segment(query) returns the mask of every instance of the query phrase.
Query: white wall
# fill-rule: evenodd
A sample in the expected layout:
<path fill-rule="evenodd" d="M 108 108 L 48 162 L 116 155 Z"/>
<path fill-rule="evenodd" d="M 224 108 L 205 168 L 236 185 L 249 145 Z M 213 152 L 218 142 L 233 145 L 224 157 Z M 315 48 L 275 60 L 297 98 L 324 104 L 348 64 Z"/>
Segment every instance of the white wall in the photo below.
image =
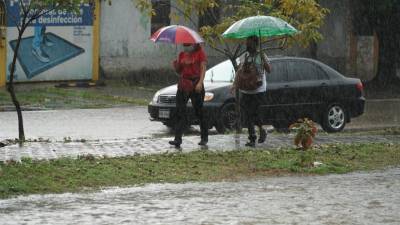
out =
<path fill-rule="evenodd" d="M 171 69 L 171 63 L 179 52 L 180 48 L 175 45 L 159 43 L 156 44 L 149 40 L 150 36 L 151 22 L 149 15 L 140 13 L 135 7 L 133 0 L 119 0 L 117 1 L 112 1 L 112 6 L 108 5 L 107 1 L 102 1 L 101 10 L 101 37 L 100 46 L 101 65 L 106 74 L 110 76 L 125 76 L 137 71 L 144 69 L 154 70 L 163 69 Z M 212 65 L 224 59 L 219 54 L 212 51 L 208 48 L 206 48 L 209 58 L 209 64 Z M 188 22 L 181 21 L 170 23 L 183 24 L 187 23 L 188 26 L 196 30 L 197 26 Z M 197 21 L 194 15 L 193 21 Z M 172 7 L 171 11 L 175 11 Z"/>
<path fill-rule="evenodd" d="M 156 69 L 170 67 L 170 63 L 176 54 L 176 48 L 174 45 L 162 44 L 156 44 L 149 40 L 150 34 L 150 17 L 147 15 L 142 15 L 135 7 L 133 1 L 129 0 L 113 1 L 111 7 L 106 1 L 102 1 L 101 10 L 101 37 L 100 46 L 101 65 L 103 69 L 107 74 L 118 75 L 125 75 L 132 71 L 143 69 Z"/>

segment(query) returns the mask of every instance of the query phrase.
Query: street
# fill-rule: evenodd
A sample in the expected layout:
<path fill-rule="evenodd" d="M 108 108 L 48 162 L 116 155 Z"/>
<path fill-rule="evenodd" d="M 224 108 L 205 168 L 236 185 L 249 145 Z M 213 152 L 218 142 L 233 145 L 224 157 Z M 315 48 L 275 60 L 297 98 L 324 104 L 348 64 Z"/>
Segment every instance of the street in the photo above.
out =
<path fill-rule="evenodd" d="M 64 138 L 93 140 L 102 139 L 124 139 L 149 136 L 158 133 L 164 133 L 169 130 L 159 122 L 150 122 L 146 107 L 131 107 L 127 108 L 90 109 L 59 110 L 43 111 L 27 111 L 23 112 L 26 138 L 36 138 L 41 137 L 45 139 L 60 140 Z M 0 119 L 1 128 L 0 133 L 0 140 L 3 139 L 18 137 L 17 117 L 15 112 L 0 112 Z"/>
<path fill-rule="evenodd" d="M 26 138 L 40 138 L 62 141 L 64 138 L 94 140 L 101 140 L 124 139 L 143 137 L 161 136 L 170 135 L 167 128 L 161 122 L 153 122 L 149 120 L 149 115 L 146 107 L 129 107 L 125 108 L 87 109 L 61 110 L 39 111 L 27 111 L 23 112 Z M 396 126 L 400 126 L 400 117 L 398 112 L 400 111 L 400 99 L 392 99 L 390 100 L 371 100 L 366 103 L 365 113 L 361 116 L 352 120 L 352 122 L 346 125 L 345 130 L 352 130 L 380 128 Z M 15 112 L 0 112 L 0 140 L 5 139 L 13 139 L 18 137 L 17 116 Z M 210 134 L 216 134 L 215 130 Z"/>
<path fill-rule="evenodd" d="M 0 200 L 0 223 L 5 225 L 30 224 L 157 224 L 189 225 L 194 224 L 319 224 L 400 224 L 400 168 L 383 171 L 356 173 L 343 175 L 284 177 L 277 177 L 254 179 L 236 182 L 169 184 L 151 184 L 143 186 L 124 188 L 109 188 L 93 193 L 73 193 L 23 196 L 16 198 L 4 200 Z"/>

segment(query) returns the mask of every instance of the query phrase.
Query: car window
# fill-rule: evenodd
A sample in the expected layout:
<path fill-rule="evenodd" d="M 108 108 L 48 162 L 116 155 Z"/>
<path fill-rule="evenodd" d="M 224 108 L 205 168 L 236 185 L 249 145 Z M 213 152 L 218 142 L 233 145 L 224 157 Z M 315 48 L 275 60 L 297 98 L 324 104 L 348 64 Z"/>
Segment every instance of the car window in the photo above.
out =
<path fill-rule="evenodd" d="M 286 62 L 282 61 L 272 61 L 271 64 L 271 73 L 267 74 L 266 79 L 268 83 L 276 83 L 285 82 L 287 81 L 287 77 Z"/>
<path fill-rule="evenodd" d="M 205 81 L 222 82 L 229 82 L 233 81 L 234 75 L 235 74 L 234 69 L 230 60 L 223 61 L 225 62 L 220 63 L 206 71 L 205 77 Z"/>
<path fill-rule="evenodd" d="M 321 69 L 324 70 L 325 73 L 329 79 L 340 79 L 344 77 L 343 75 L 334 69 L 329 66 L 325 64 L 323 64 L 322 66 L 321 64 Z"/>
<path fill-rule="evenodd" d="M 313 63 L 305 61 L 289 61 L 288 64 L 288 75 L 289 81 L 311 80 L 319 80 L 328 79 L 328 77 L 324 71 L 316 65 Z"/>

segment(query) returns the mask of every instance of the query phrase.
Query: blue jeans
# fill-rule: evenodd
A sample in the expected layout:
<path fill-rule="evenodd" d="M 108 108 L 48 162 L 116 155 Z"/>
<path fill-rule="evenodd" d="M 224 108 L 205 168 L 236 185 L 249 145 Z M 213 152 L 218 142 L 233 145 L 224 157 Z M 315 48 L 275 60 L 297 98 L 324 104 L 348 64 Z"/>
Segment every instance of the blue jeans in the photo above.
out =
<path fill-rule="evenodd" d="M 34 29 L 34 37 L 32 43 L 32 47 L 38 49 L 36 48 L 40 48 L 43 42 L 44 36 L 46 30 L 46 26 L 44 25 L 39 24 L 35 24 Z"/>

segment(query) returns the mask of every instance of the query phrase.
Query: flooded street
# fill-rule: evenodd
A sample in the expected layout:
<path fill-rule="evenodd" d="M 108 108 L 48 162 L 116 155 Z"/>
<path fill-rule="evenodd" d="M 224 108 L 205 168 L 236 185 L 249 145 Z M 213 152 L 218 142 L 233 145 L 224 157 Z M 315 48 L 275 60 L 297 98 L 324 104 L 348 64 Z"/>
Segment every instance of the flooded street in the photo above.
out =
<path fill-rule="evenodd" d="M 98 139 L 102 140 L 125 139 L 141 137 L 164 136 L 170 136 L 169 130 L 160 122 L 154 122 L 150 121 L 147 107 L 127 107 L 123 108 L 91 109 L 58 110 L 42 111 L 29 111 L 23 112 L 24 117 L 26 138 L 40 138 L 62 141 L 64 138 L 94 140 Z M 400 111 L 400 100 L 367 101 L 365 114 L 360 117 L 353 119 L 351 123 L 347 124 L 345 130 L 371 129 L 400 126 L 400 120 L 398 112 Z M 15 112 L 0 112 L 0 140 L 7 139 L 12 139 L 18 137 L 17 117 Z M 215 128 L 211 132 L 211 134 L 216 134 Z M 193 127 L 198 131 L 198 126 Z M 385 113 L 381 113 L 384 108 Z"/>
<path fill-rule="evenodd" d="M 167 133 L 168 131 L 161 123 L 149 121 L 149 116 L 145 107 L 127 107 L 123 108 L 89 109 L 58 110 L 40 111 L 29 111 L 23 112 L 25 125 L 25 131 L 28 138 L 36 138 L 40 137 L 53 140 L 63 140 L 63 138 L 95 140 L 96 139 L 124 139 L 138 137 L 150 136 L 155 133 Z M 17 116 L 15 112 L 0 112 L 0 123 L 2 128 L 0 131 L 0 139 L 14 138 L 18 136 Z"/>
<path fill-rule="evenodd" d="M 154 224 L 288 224 L 400 224 L 400 168 L 368 173 L 356 173 L 344 175 L 317 176 L 311 177 L 288 177 L 266 178 L 237 182 L 203 183 L 173 184 L 152 184 L 141 187 L 106 189 L 96 193 L 48 195 L 36 195 L 4 200 L 0 200 L 0 220 L 2 224 Z"/>

